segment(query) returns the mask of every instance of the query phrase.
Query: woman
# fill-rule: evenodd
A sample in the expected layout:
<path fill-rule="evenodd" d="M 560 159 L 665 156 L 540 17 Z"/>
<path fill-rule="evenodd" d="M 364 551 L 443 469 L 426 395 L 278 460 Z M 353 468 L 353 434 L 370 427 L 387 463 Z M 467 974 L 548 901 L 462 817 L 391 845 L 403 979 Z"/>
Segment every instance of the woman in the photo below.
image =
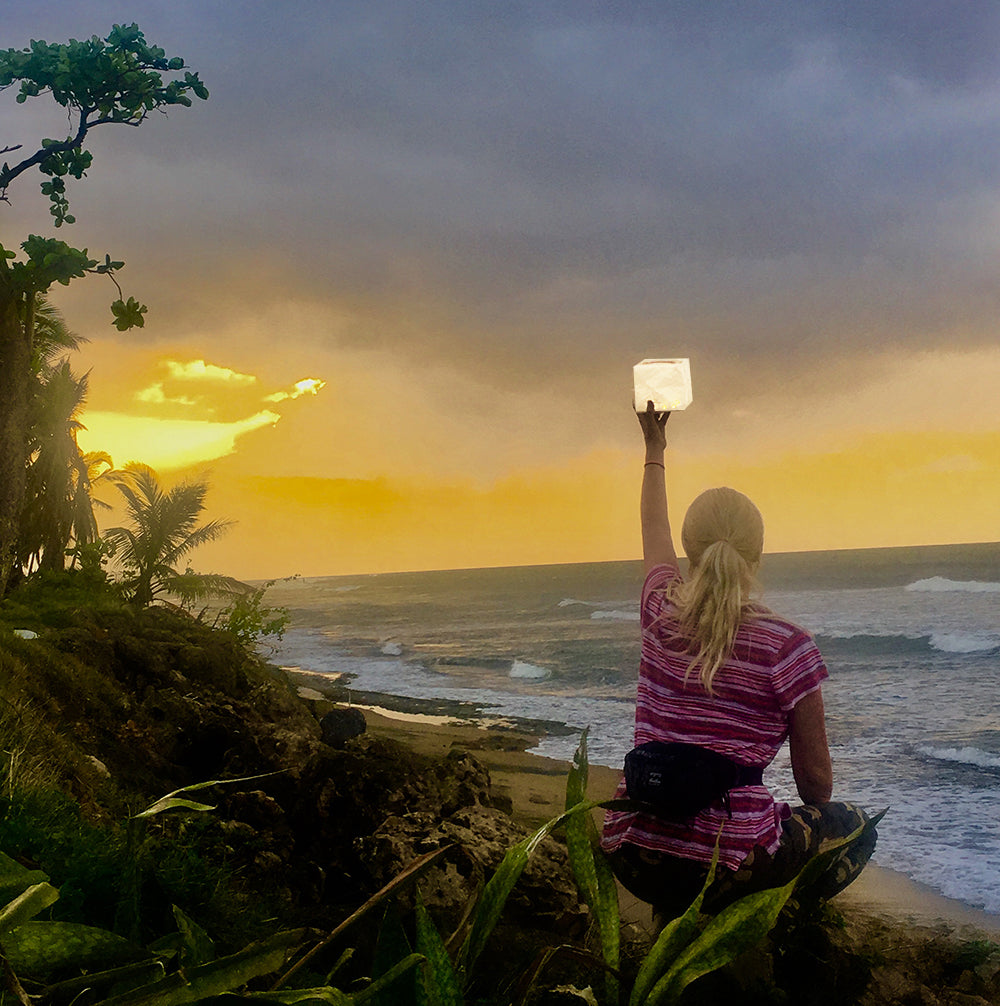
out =
<path fill-rule="evenodd" d="M 803 630 L 748 599 L 763 549 L 763 522 L 756 506 L 744 495 L 728 488 L 707 490 L 690 505 L 682 530 L 682 543 L 690 565 L 689 580 L 681 578 L 668 519 L 664 463 L 666 414 L 655 414 L 651 401 L 639 418 L 647 448 L 640 506 L 645 574 L 641 605 L 643 636 L 635 724 L 635 746 L 652 741 L 688 743 L 723 755 L 741 767 L 741 784 L 682 821 L 652 812 L 608 812 L 601 843 L 621 883 L 668 918 L 682 912 L 701 888 L 718 841 L 720 865 L 703 907 L 714 912 L 743 893 L 787 883 L 824 844 L 849 834 L 869 819 L 853 805 L 831 802 L 833 776 L 826 734 L 821 684 L 829 675 L 813 639 Z M 874 822 L 817 884 L 815 893 L 827 898 L 851 882 L 875 849 Z M 801 808 L 776 802 L 759 777 L 787 737 Z M 617 796 L 627 795 L 623 779 Z"/>

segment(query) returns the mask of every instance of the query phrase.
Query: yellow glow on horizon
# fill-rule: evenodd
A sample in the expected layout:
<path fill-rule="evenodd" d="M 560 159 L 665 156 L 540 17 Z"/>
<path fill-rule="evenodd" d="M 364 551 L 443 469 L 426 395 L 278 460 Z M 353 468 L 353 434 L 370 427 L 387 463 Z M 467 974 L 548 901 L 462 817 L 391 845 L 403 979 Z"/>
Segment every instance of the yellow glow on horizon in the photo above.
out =
<path fill-rule="evenodd" d="M 198 420 L 184 420 L 138 417 L 112 412 L 87 412 L 84 417 L 86 429 L 79 432 L 78 440 L 82 450 L 103 450 L 111 456 L 118 468 L 132 461 L 139 461 L 159 471 L 176 470 L 218 459 L 235 452 L 237 439 L 248 433 L 276 423 L 281 416 L 267 409 L 244 419 L 229 423 Z"/>
<path fill-rule="evenodd" d="M 229 535 L 199 551 L 195 566 L 246 578 L 612 560 L 639 556 L 638 492 L 642 473 L 639 430 L 627 407 L 600 399 L 601 380 L 591 381 L 591 393 L 475 382 L 430 355 L 424 367 L 404 366 L 380 351 L 291 345 L 276 360 L 270 336 L 255 343 L 240 335 L 239 350 L 186 370 L 203 353 L 197 342 L 172 347 L 103 346 L 94 371 L 95 410 L 82 416 L 81 448 L 108 451 L 119 467 L 134 459 L 182 477 L 213 461 L 207 515 L 237 521 Z M 748 493 L 764 512 L 768 552 L 1000 540 L 1000 433 L 995 404 L 1000 349 L 880 360 L 853 384 L 843 381 L 775 394 L 772 388 L 728 399 L 706 394 L 688 412 L 671 420 L 668 460 L 671 515 L 677 536 L 686 506 L 706 486 L 728 484 Z M 125 416 L 135 389 L 147 388 L 143 410 L 157 419 Z M 316 373 L 336 374 L 336 394 L 316 394 L 326 386 Z M 371 408 L 382 397 L 393 402 L 392 412 Z M 275 422 L 284 413 L 273 432 L 246 435 Z"/>
<path fill-rule="evenodd" d="M 638 452 L 595 452 L 558 468 L 524 470 L 485 487 L 450 481 L 289 477 L 246 477 L 213 495 L 220 513 L 239 521 L 233 534 L 205 549 L 216 565 L 244 578 L 539 564 L 626 559 L 640 556 L 638 498 L 642 469 Z M 685 509 L 697 493 L 711 485 L 729 484 L 752 496 L 765 515 L 766 551 L 773 552 L 999 540 L 1000 434 L 883 434 L 860 438 L 836 450 L 777 454 L 753 463 L 737 457 L 692 457 L 679 450 L 668 454 L 671 518 L 677 543 Z"/>

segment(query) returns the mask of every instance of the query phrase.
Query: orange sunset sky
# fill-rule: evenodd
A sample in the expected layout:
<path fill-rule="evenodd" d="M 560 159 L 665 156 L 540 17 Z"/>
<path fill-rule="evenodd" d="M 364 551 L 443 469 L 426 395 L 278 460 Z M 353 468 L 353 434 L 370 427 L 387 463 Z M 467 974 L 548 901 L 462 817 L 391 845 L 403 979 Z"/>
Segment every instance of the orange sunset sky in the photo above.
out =
<path fill-rule="evenodd" d="M 94 168 L 68 191 L 78 223 L 58 236 L 127 261 L 120 282 L 150 308 L 145 329 L 120 335 L 110 324 L 111 283 L 93 276 L 51 296 L 73 330 L 90 340 L 71 362 L 91 379 L 81 447 L 151 464 L 166 481 L 208 475 L 208 515 L 237 521 L 228 536 L 194 554 L 194 567 L 249 578 L 636 558 L 642 445 L 631 405 L 631 365 L 647 356 L 690 356 L 695 403 L 669 420 L 668 484 L 675 525 L 692 496 L 710 484 L 730 484 L 750 494 L 764 513 L 769 551 L 997 540 L 1000 536 L 1000 276 L 1000 24 L 995 4 L 913 4 L 893 15 L 884 5 L 772 2 L 764 20 L 747 5 L 618 5 L 359 2 L 122 4 L 8 0 L 2 45 L 105 34 L 114 22 L 137 20 L 149 39 L 201 72 L 212 98 L 131 129 L 94 133 Z M 66 124 L 40 99 L 22 106 L 0 92 L 0 146 L 60 135 Z M 0 209 L 0 243 L 51 230 L 36 178 L 19 179 Z"/>

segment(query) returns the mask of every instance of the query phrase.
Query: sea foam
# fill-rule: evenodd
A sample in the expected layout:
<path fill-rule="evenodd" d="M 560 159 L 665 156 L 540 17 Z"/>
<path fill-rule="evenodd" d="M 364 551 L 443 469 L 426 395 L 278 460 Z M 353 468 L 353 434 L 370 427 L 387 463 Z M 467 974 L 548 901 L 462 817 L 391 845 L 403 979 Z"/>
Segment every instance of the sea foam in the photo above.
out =
<path fill-rule="evenodd" d="M 939 760 L 970 765 L 982 768 L 1000 768 L 1000 754 L 993 753 L 969 746 L 958 748 L 936 748 L 931 746 L 923 745 L 916 748 L 918 753 L 927 757 Z"/>
<path fill-rule="evenodd" d="M 1000 593 L 1000 583 L 996 582 L 970 581 L 956 581 L 938 576 L 920 580 L 906 586 L 904 590 L 916 592 L 963 592 L 986 593 Z"/>
<path fill-rule="evenodd" d="M 987 653 L 1000 648 L 1000 636 L 987 633 L 934 633 L 930 639 L 930 643 L 933 648 L 945 653 L 966 654 L 983 652 Z"/>
<path fill-rule="evenodd" d="M 509 673 L 509 677 L 522 679 L 541 680 L 547 678 L 551 675 L 551 671 L 545 668 L 517 659 L 515 659 Z"/>

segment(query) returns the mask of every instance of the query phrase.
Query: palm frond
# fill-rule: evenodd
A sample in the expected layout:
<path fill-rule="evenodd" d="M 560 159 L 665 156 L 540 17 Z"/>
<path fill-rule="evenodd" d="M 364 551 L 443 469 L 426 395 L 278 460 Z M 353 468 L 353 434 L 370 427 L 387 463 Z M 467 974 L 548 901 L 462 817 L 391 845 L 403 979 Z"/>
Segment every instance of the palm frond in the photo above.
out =
<path fill-rule="evenodd" d="M 190 570 L 178 572 L 178 560 L 196 548 L 221 536 L 232 525 L 231 521 L 218 519 L 199 526 L 198 522 L 204 510 L 208 484 L 204 481 L 186 481 L 165 491 L 156 472 L 148 465 L 131 463 L 123 469 L 106 473 L 103 477 L 113 483 L 122 495 L 129 518 L 128 526 L 107 529 L 104 537 L 119 549 L 122 563 L 130 572 L 126 587 L 132 590 L 135 603 L 148 604 L 158 594 L 169 591 L 194 599 L 214 593 L 230 593 L 245 586 L 230 578 L 212 574 L 200 575 Z"/>

